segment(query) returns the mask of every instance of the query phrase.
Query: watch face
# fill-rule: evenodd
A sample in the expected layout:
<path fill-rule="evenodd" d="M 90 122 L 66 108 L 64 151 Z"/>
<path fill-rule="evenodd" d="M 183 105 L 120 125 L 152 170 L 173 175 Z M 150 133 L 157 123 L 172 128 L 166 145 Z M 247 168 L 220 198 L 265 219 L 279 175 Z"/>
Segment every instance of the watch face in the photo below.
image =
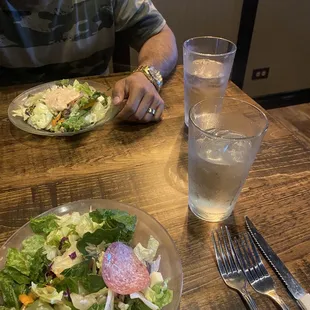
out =
<path fill-rule="evenodd" d="M 149 72 L 154 79 L 159 83 L 161 84 L 162 82 L 162 77 L 159 71 L 157 70 L 153 67 L 149 67 Z"/>
<path fill-rule="evenodd" d="M 157 78 L 161 75 L 159 73 L 155 68 L 151 67 L 149 69 L 149 73 L 155 78 Z"/>

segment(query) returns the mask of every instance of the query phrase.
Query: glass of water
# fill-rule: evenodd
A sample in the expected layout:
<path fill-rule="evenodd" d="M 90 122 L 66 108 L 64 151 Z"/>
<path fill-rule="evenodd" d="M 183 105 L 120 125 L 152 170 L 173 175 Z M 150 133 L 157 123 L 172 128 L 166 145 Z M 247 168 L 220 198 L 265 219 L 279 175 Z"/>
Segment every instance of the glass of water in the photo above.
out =
<path fill-rule="evenodd" d="M 222 38 L 206 36 L 202 37 L 192 38 L 184 42 L 183 49 L 184 79 L 184 94 L 185 116 L 185 123 L 188 127 L 188 114 L 190 109 L 195 103 L 199 102 L 205 98 L 210 96 L 219 97 L 224 96 L 227 85 L 230 75 L 236 51 L 236 45 L 232 42 Z"/>
<path fill-rule="evenodd" d="M 194 105 L 190 111 L 189 138 L 189 161 L 188 165 L 189 187 L 189 207 L 196 216 L 207 221 L 214 222 L 222 221 L 230 216 L 255 158 L 268 127 L 268 121 L 266 115 L 257 107 L 244 101 L 228 97 L 211 97 Z"/>

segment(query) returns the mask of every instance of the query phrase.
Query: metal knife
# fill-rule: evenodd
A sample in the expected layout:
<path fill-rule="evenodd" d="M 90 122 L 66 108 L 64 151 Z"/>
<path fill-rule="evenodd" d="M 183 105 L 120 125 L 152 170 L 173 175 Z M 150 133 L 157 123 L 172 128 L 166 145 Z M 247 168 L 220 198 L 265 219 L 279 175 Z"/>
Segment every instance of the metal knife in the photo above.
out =
<path fill-rule="evenodd" d="M 245 219 L 247 227 L 250 233 L 257 244 L 269 262 L 278 274 L 283 282 L 287 287 L 289 291 L 296 300 L 299 305 L 301 309 L 310 310 L 310 294 L 305 291 L 289 271 L 284 264 L 268 244 L 263 237 L 258 231 L 248 217 L 246 215 Z"/>

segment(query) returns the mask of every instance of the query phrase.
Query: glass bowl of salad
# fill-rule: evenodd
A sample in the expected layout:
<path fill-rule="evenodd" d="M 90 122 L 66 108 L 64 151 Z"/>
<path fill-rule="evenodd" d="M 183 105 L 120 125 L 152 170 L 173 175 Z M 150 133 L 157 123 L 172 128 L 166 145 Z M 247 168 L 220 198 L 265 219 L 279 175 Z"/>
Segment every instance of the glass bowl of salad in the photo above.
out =
<path fill-rule="evenodd" d="M 183 278 L 181 262 L 173 241 L 165 229 L 152 217 L 140 209 L 109 200 L 95 199 L 74 202 L 52 209 L 31 220 L 17 231 L 0 249 L 0 309 L 45 310 L 68 310 L 72 309 L 87 310 L 174 310 L 178 309 L 182 292 Z"/>
<path fill-rule="evenodd" d="M 62 80 L 47 83 L 34 87 L 24 92 L 15 98 L 11 103 L 8 109 L 8 116 L 13 125 L 22 130 L 33 134 L 47 136 L 70 136 L 86 132 L 92 130 L 114 118 L 120 109 L 112 104 L 111 95 L 111 89 L 103 84 L 91 81 L 75 80 Z"/>

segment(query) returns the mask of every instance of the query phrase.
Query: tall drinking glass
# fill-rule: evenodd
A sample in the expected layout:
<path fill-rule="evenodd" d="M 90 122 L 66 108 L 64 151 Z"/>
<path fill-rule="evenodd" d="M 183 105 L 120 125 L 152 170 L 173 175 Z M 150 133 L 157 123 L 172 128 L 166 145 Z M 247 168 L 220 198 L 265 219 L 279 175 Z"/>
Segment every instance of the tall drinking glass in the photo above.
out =
<path fill-rule="evenodd" d="M 188 168 L 189 180 L 189 206 L 193 213 L 200 218 L 212 222 L 222 221 L 230 216 L 255 158 L 268 127 L 268 121 L 266 115 L 257 107 L 247 102 L 232 98 L 227 97 L 215 98 L 211 97 L 194 105 L 190 111 L 189 138 L 189 164 Z"/>
<path fill-rule="evenodd" d="M 188 127 L 188 114 L 191 106 L 201 101 L 207 97 L 220 97 L 224 96 L 227 85 L 230 75 L 236 51 L 236 45 L 230 41 L 221 38 L 206 36 L 204 37 L 200 37 L 192 38 L 184 42 L 183 49 L 184 79 L 184 94 L 185 116 L 185 123 Z"/>

